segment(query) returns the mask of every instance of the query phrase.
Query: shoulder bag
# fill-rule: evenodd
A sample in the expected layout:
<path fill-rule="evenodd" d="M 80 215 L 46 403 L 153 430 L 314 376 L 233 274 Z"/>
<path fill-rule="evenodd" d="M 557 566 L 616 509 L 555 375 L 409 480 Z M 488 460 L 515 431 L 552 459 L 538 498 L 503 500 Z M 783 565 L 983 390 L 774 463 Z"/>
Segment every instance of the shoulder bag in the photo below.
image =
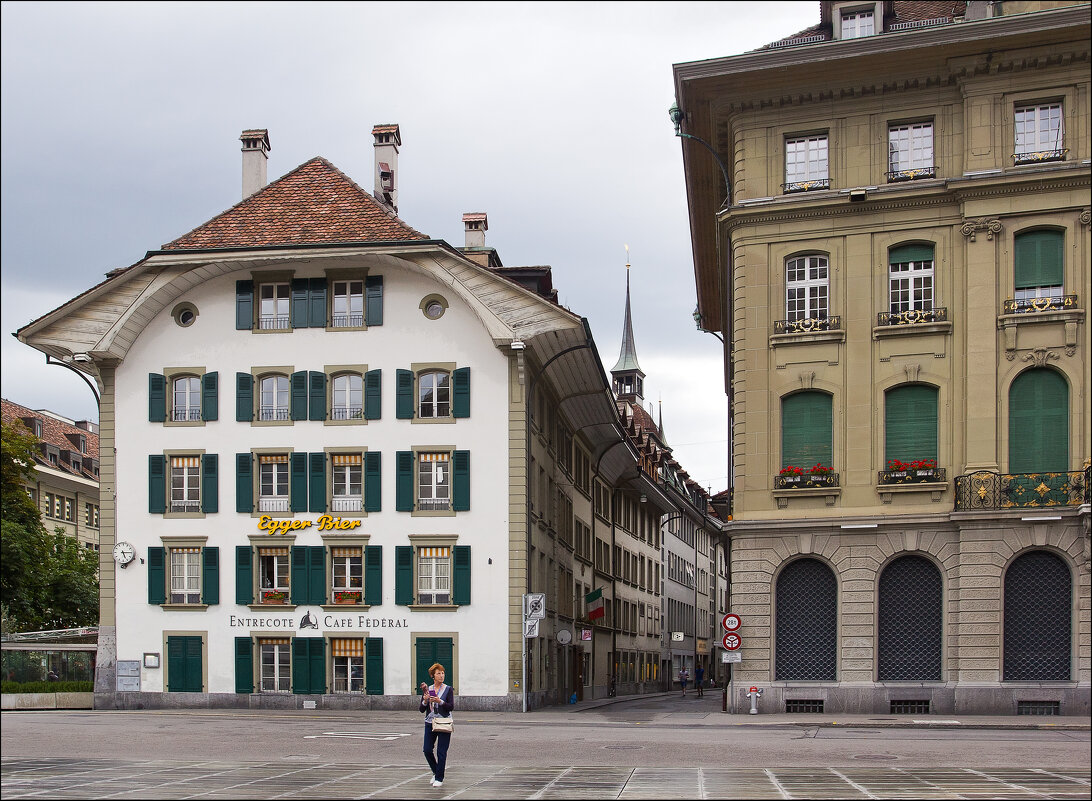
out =
<path fill-rule="evenodd" d="M 432 720 L 432 732 L 448 733 L 452 733 L 454 720 L 452 716 L 441 717 L 435 716 Z"/>

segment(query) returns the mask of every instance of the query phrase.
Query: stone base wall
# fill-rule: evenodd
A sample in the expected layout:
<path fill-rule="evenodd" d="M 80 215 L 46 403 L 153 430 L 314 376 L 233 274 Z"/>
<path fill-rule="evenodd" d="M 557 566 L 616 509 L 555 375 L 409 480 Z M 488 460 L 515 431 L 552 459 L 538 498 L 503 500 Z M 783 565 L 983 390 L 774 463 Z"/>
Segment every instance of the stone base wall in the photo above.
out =
<path fill-rule="evenodd" d="M 0 696 L 3 710 L 74 709 L 93 709 L 93 692 L 65 692 L 63 693 L 5 693 Z"/>
<path fill-rule="evenodd" d="M 353 710 L 418 711 L 418 696 L 372 695 L 353 695 L 345 694 L 327 695 L 203 693 L 125 692 L 95 692 L 93 709 L 133 710 L 154 709 L 231 709 L 254 710 Z M 522 709 L 522 698 L 517 693 L 504 696 L 458 696 L 456 702 L 456 715 L 460 711 L 518 711 Z"/>

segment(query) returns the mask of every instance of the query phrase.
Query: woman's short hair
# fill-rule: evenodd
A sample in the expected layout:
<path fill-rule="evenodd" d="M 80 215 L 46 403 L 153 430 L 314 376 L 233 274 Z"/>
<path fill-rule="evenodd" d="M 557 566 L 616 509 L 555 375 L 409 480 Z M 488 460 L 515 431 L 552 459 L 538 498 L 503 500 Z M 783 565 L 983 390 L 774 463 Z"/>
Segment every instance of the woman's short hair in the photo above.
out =
<path fill-rule="evenodd" d="M 443 665 L 439 663 L 435 663 L 428 668 L 428 673 L 431 678 L 434 678 L 434 673 L 438 670 L 444 671 L 446 675 L 446 671 Z"/>

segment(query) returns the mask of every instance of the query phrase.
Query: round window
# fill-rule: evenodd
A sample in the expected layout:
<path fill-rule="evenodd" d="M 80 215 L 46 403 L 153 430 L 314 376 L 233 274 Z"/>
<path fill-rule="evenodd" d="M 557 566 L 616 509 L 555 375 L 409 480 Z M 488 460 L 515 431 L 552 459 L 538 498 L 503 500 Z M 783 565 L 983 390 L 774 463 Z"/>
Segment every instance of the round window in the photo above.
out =
<path fill-rule="evenodd" d="M 444 311 L 443 305 L 438 300 L 432 300 L 427 303 L 424 309 L 426 316 L 432 319 L 437 319 L 443 315 Z"/>
<path fill-rule="evenodd" d="M 172 315 L 177 325 L 184 327 L 189 327 L 196 321 L 198 314 L 196 307 L 189 303 L 178 304 L 172 311 Z"/>

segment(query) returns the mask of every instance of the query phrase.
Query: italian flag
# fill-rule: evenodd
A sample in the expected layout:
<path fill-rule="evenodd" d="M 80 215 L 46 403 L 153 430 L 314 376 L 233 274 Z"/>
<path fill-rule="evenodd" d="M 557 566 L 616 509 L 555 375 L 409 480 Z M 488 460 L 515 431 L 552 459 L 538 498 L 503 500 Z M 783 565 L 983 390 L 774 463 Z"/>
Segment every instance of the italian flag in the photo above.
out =
<path fill-rule="evenodd" d="M 602 588 L 598 588 L 585 596 L 585 602 L 588 620 L 594 620 L 605 616 L 604 602 L 602 596 Z"/>

